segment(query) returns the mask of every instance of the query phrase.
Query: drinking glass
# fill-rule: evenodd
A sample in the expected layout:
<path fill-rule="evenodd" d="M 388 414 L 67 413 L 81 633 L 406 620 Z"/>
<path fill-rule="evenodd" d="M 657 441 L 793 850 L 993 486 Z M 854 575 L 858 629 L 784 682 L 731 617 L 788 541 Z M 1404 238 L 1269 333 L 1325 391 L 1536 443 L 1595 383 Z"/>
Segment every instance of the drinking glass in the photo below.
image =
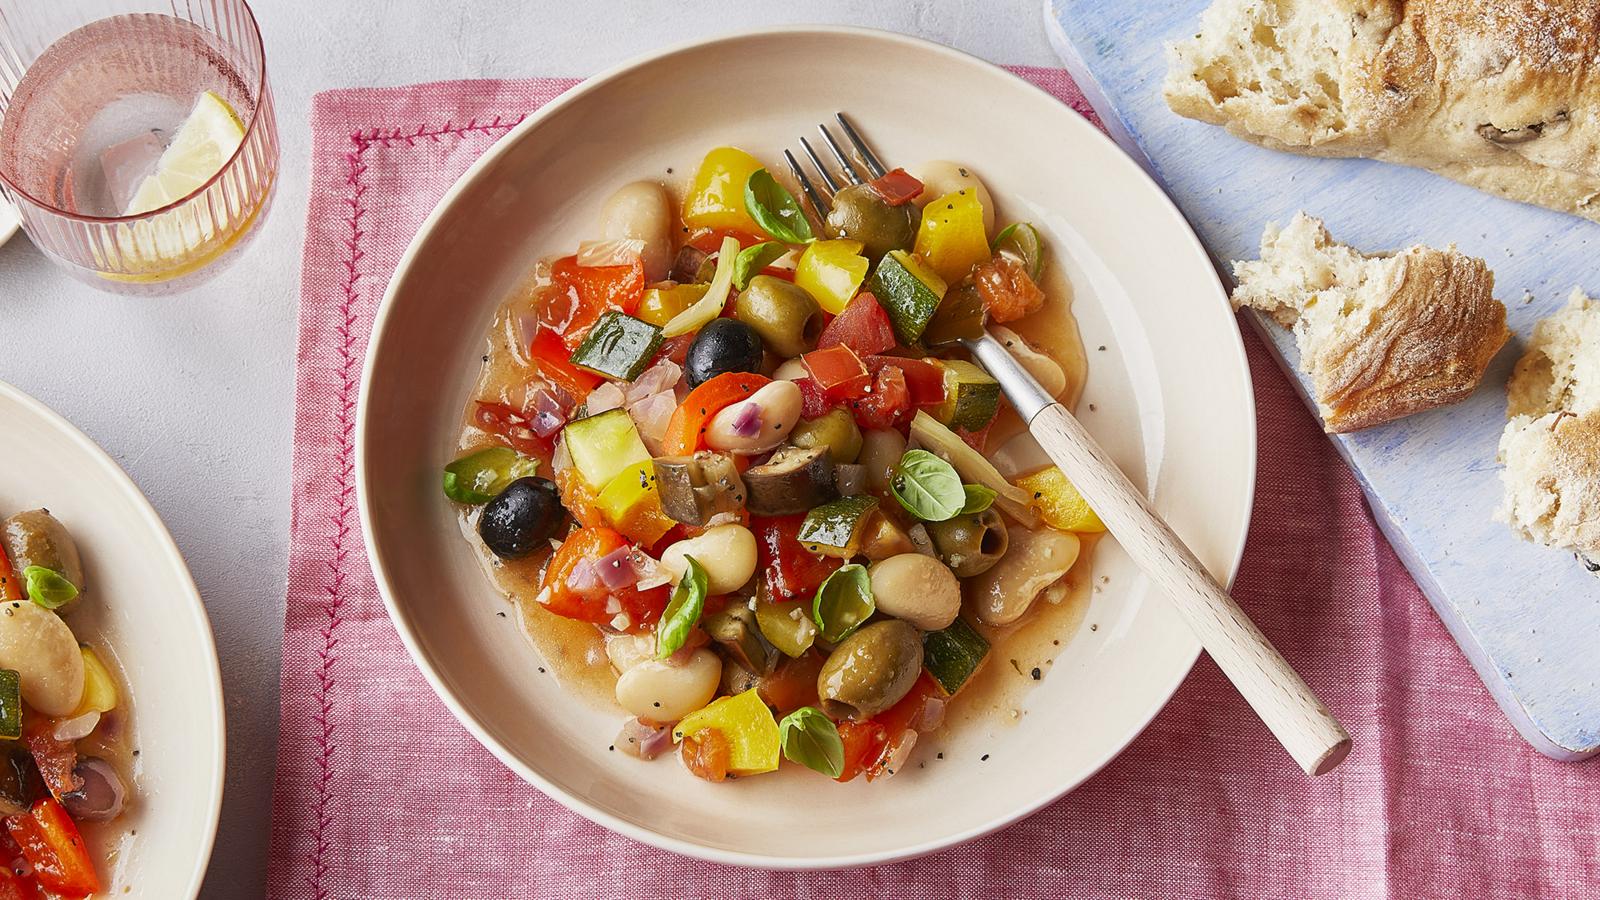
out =
<path fill-rule="evenodd" d="M 0 192 L 15 205 L 27 234 L 39 248 L 78 279 L 112 292 L 142 294 L 171 293 L 191 288 L 215 274 L 261 226 L 277 182 L 279 148 L 261 38 L 253 13 L 243 0 L 0 0 Z M 211 158 L 180 153 L 190 168 L 163 165 L 178 132 L 220 134 Z M 187 171 L 187 178 L 147 185 L 156 172 Z M 209 129 L 184 125 L 207 106 Z M 213 161 L 221 169 L 206 177 Z M 175 196 L 182 185 L 197 185 Z"/>

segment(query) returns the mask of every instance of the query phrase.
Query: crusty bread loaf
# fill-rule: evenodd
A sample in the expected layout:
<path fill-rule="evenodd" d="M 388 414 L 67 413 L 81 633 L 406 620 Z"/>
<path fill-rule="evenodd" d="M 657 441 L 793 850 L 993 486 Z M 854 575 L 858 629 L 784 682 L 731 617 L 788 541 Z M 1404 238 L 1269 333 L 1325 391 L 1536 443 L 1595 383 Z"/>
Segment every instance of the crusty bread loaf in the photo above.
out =
<path fill-rule="evenodd" d="M 1546 545 L 1574 549 L 1593 558 L 1600 557 L 1600 303 L 1575 290 L 1566 309 L 1536 325 L 1529 348 L 1516 367 L 1507 388 L 1509 420 L 1498 445 L 1506 496 L 1498 515 L 1521 536 Z"/>
<path fill-rule="evenodd" d="M 1391 255 L 1368 256 L 1333 240 L 1321 221 L 1301 213 L 1282 230 L 1270 224 L 1262 237 L 1261 260 L 1233 264 L 1238 285 L 1233 294 L 1233 305 L 1264 311 L 1295 332 L 1302 369 L 1310 375 L 1325 428 L 1330 432 L 1352 431 L 1458 401 L 1473 393 L 1489 362 L 1509 337 L 1505 324 L 1505 306 L 1493 297 L 1493 274 L 1482 261 L 1455 251 L 1415 246 Z"/>
<path fill-rule="evenodd" d="M 1203 14 L 1197 35 L 1169 47 L 1169 68 L 1163 91 L 1170 107 L 1181 115 L 1225 126 L 1234 134 L 1270 147 L 1314 155 L 1370 157 L 1427 168 L 1482 190 L 1600 221 L 1600 65 L 1600 0 L 1217 0 Z"/>

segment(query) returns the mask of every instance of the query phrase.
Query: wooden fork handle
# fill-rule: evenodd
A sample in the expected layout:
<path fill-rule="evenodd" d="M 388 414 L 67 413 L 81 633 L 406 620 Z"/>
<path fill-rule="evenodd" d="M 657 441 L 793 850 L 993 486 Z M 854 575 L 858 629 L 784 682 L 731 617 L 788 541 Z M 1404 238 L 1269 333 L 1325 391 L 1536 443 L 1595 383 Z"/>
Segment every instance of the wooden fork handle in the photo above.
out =
<path fill-rule="evenodd" d="M 1350 737 L 1314 693 L 1180 539 L 1075 418 L 1057 402 L 1045 406 L 1028 424 L 1035 438 L 1106 525 L 1136 564 L 1166 593 L 1211 656 L 1302 769 L 1312 776 L 1334 769 L 1349 753 Z"/>

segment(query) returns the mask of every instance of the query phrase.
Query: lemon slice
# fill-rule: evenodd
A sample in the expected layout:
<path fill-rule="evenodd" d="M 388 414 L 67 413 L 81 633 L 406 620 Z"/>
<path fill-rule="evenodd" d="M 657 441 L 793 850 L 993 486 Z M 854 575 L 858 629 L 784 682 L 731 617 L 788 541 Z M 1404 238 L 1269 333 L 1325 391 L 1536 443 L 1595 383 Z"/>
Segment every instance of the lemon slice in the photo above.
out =
<path fill-rule="evenodd" d="M 231 158 L 244 139 L 245 129 L 240 119 L 227 101 L 214 92 L 207 91 L 201 94 L 193 109 L 157 162 L 155 171 L 141 182 L 129 204 L 126 215 L 136 215 L 162 207 L 195 192 L 220 171 Z"/>

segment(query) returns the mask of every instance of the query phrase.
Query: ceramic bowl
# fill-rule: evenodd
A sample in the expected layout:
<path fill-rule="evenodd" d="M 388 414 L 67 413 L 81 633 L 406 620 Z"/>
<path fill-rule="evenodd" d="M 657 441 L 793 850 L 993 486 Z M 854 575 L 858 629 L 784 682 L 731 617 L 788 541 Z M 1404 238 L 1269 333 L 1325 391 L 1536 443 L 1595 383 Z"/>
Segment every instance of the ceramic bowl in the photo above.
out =
<path fill-rule="evenodd" d="M 115 824 L 84 826 L 85 839 L 96 852 L 105 897 L 187 898 L 197 895 L 209 860 L 220 811 L 224 772 L 224 713 L 219 669 L 211 629 L 196 587 L 179 552 L 157 514 L 126 474 L 85 435 L 41 404 L 4 382 L 0 384 L 0 515 L 45 506 L 68 527 L 82 553 L 88 590 L 69 619 L 77 636 L 113 658 L 123 677 L 137 755 L 126 813 Z"/>
<path fill-rule="evenodd" d="M 672 759 L 646 764 L 606 750 L 625 715 L 570 696 L 535 668 L 541 663 L 522 634 L 491 613 L 506 603 L 486 579 L 439 486 L 440 468 L 451 459 L 493 312 L 539 257 L 566 253 L 594 233 L 602 198 L 624 182 L 693 170 L 708 148 L 741 145 L 782 173 L 780 151 L 845 110 L 890 164 L 945 158 L 971 164 L 997 198 L 1002 220 L 1029 220 L 1042 227 L 1081 326 L 1091 368 L 1083 419 L 1215 573 L 1230 580 L 1244 543 L 1254 483 L 1254 418 L 1248 373 L 1236 324 L 1206 253 L 1178 212 L 1140 168 L 1076 112 L 1002 69 L 922 40 L 865 30 L 807 27 L 748 33 L 669 49 L 598 75 L 543 108 L 499 141 L 445 196 L 404 255 L 377 316 L 364 373 L 358 428 L 358 482 L 366 542 L 380 591 L 414 660 L 462 724 L 520 776 L 593 821 L 652 844 L 721 863 L 792 868 L 867 864 L 922 854 L 987 832 L 1039 808 L 1082 782 L 1130 742 L 1165 703 L 1198 655 L 1196 640 L 1112 541 L 1099 547 L 1087 621 L 1063 640 L 1043 680 L 939 738 L 944 758 L 880 782 L 837 785 L 799 768 L 718 785 L 696 780 Z"/>

